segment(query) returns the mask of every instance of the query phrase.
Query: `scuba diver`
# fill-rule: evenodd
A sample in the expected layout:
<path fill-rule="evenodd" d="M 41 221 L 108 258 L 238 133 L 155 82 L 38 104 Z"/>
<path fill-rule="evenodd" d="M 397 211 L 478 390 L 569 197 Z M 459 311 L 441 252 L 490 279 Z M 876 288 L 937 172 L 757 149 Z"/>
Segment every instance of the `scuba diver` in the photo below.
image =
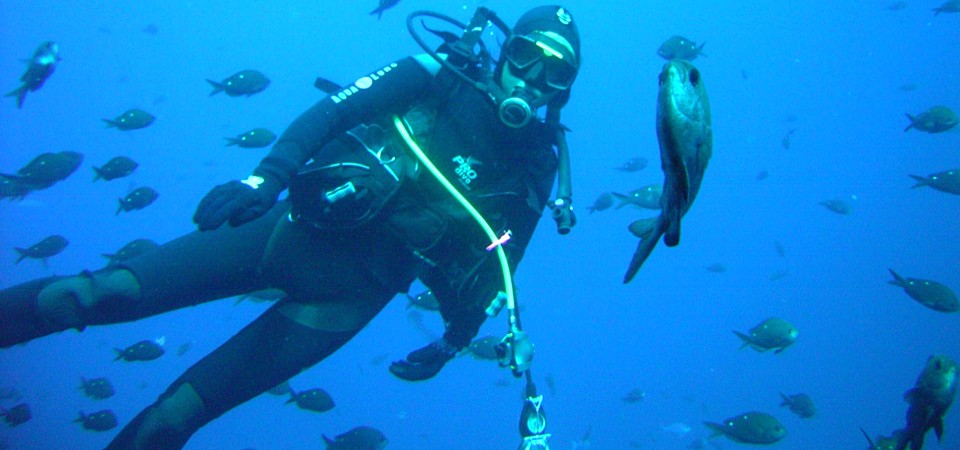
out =
<path fill-rule="evenodd" d="M 571 14 L 560 6 L 540 6 L 525 12 L 512 29 L 483 7 L 458 39 L 450 39 L 433 52 L 410 30 L 427 53 L 392 62 L 327 95 L 293 122 L 248 178 L 216 186 L 201 200 L 193 218 L 199 230 L 173 240 L 148 253 L 96 271 L 35 280 L 0 291 L 0 347 L 8 347 L 71 328 L 127 322 L 202 303 L 272 287 L 287 294 L 213 352 L 189 368 L 115 437 L 108 449 L 182 448 L 194 432 L 217 417 L 322 361 L 356 335 L 397 293 L 406 292 L 418 277 L 436 295 L 445 325 L 444 336 L 389 366 L 395 376 L 412 382 L 431 378 L 475 337 L 487 316 L 496 314 L 504 296 L 502 280 L 515 270 L 546 206 L 563 234 L 573 225 L 566 143 L 559 117 L 580 67 L 580 38 Z M 507 36 L 496 59 L 488 52 L 479 36 L 490 22 Z M 498 237 L 493 241 L 477 224 L 485 221 Z M 549 200 L 555 175 L 560 179 L 556 200 Z"/>

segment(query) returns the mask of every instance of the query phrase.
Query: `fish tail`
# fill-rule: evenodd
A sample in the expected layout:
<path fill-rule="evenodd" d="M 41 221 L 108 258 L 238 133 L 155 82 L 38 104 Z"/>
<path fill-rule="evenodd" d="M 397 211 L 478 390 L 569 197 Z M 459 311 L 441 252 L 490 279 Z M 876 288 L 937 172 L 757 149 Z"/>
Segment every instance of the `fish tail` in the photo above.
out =
<path fill-rule="evenodd" d="M 906 287 L 907 283 L 907 281 L 902 277 L 894 271 L 892 269 L 888 269 L 891 274 L 894 278 L 894 280 L 890 281 L 887 283 L 902 287 Z"/>
<path fill-rule="evenodd" d="M 84 423 L 87 419 L 88 416 L 82 411 L 79 411 L 79 417 L 72 422 L 77 423 Z"/>
<path fill-rule="evenodd" d="M 615 209 L 619 209 L 629 204 L 630 197 L 626 195 L 615 192 L 611 192 L 611 194 L 615 196 L 620 202 L 618 204 L 615 208 Z"/>
<path fill-rule="evenodd" d="M 743 342 L 740 348 L 741 349 L 751 345 L 752 341 L 750 337 L 740 332 L 734 330 L 733 333 L 740 338 Z"/>
<path fill-rule="evenodd" d="M 625 284 L 629 283 L 640 269 L 644 262 L 648 258 L 663 232 L 664 228 L 663 219 L 658 219 L 655 227 L 647 237 L 640 240 L 626 272 L 623 283 Z"/>
<path fill-rule="evenodd" d="M 27 258 L 27 249 L 26 249 L 15 247 L 14 250 L 18 252 L 19 256 L 15 263 L 16 264 Z"/>
<path fill-rule="evenodd" d="M 114 350 L 116 354 L 116 356 L 113 361 L 120 361 L 118 360 L 124 359 L 124 350 L 118 348 L 114 348 Z"/>
<path fill-rule="evenodd" d="M 108 119 L 103 119 L 101 120 L 107 124 L 107 128 L 114 128 L 118 127 L 118 123 L 115 121 Z"/>
<path fill-rule="evenodd" d="M 118 198 L 119 204 L 118 210 L 116 211 L 115 215 L 119 215 L 124 209 L 124 202 L 123 198 Z"/>
<path fill-rule="evenodd" d="M 913 186 L 910 188 L 915 188 L 925 186 L 929 186 L 929 179 L 926 178 L 921 176 L 913 175 L 908 175 L 912 178 L 918 182 Z"/>
<path fill-rule="evenodd" d="M 15 96 L 17 99 L 17 105 L 18 109 L 22 108 L 28 89 L 26 85 L 24 85 L 4 95 L 6 97 L 10 97 Z"/>
<path fill-rule="evenodd" d="M 95 172 L 95 176 L 93 179 L 94 182 L 103 178 L 102 175 L 102 168 L 99 168 L 95 166 L 92 166 L 92 170 Z"/>
<path fill-rule="evenodd" d="M 704 54 L 703 51 L 702 51 L 705 45 L 705 41 L 704 40 L 697 48 L 697 55 L 704 57 L 706 57 L 709 55 Z"/>
<path fill-rule="evenodd" d="M 916 118 L 910 114 L 909 113 L 905 113 L 906 117 L 910 120 L 910 124 L 904 129 L 904 132 L 906 132 L 915 126 Z"/>
<path fill-rule="evenodd" d="M 720 424 L 709 422 L 704 421 L 703 424 L 714 432 L 711 437 L 719 436 L 724 434 L 724 426 Z"/>
<path fill-rule="evenodd" d="M 789 406 L 791 402 L 790 401 L 789 397 L 782 393 L 780 393 L 781 398 L 782 396 L 782 401 L 780 405 L 781 406 Z"/>
<path fill-rule="evenodd" d="M 206 81 L 212 85 L 213 87 L 213 91 L 208 96 L 212 96 L 224 90 L 222 84 L 208 79 Z"/>
<path fill-rule="evenodd" d="M 240 139 L 234 138 L 224 138 L 229 142 L 225 145 L 227 146 L 231 146 L 240 145 L 238 144 L 242 141 Z"/>

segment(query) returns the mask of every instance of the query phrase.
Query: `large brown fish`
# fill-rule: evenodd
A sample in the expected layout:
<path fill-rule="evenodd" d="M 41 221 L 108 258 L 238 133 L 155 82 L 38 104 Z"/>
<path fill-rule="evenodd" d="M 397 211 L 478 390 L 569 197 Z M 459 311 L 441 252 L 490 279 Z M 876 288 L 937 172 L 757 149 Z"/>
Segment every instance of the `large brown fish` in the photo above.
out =
<path fill-rule="evenodd" d="M 659 77 L 660 85 L 657 106 L 656 127 L 661 156 L 661 164 L 664 175 L 663 192 L 661 198 L 661 215 L 655 220 L 640 220 L 631 225 L 630 230 L 641 238 L 623 282 L 628 283 L 635 275 L 652 251 L 660 236 L 664 236 L 664 243 L 670 247 L 678 245 L 680 237 L 680 221 L 695 200 L 701 184 L 706 167 L 712 154 L 712 130 L 708 97 L 699 70 L 688 61 L 672 60 L 664 65 Z"/>

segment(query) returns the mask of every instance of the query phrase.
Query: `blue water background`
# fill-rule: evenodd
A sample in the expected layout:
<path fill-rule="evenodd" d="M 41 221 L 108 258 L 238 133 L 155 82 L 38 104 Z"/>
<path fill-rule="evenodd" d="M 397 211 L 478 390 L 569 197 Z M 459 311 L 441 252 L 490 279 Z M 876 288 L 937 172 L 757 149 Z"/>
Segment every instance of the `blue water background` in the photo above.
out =
<path fill-rule="evenodd" d="M 931 353 L 960 359 L 960 316 L 931 312 L 888 283 L 888 267 L 906 276 L 937 280 L 960 292 L 960 198 L 926 188 L 912 190 L 909 174 L 923 175 L 960 166 L 960 133 L 904 133 L 905 112 L 917 113 L 939 103 L 960 111 L 960 14 L 932 15 L 939 2 L 910 0 L 903 11 L 884 10 L 890 2 L 642 1 L 566 1 L 582 33 L 583 67 L 562 121 L 569 126 L 578 224 L 569 236 L 558 236 L 553 221 L 545 217 L 516 276 L 524 326 L 538 346 L 533 371 L 548 412 L 552 449 L 569 449 L 588 432 L 593 449 L 680 449 L 710 433 L 702 424 L 754 410 L 772 413 L 790 430 L 778 449 L 865 449 L 859 426 L 876 435 L 904 426 L 903 397 Z M 86 155 L 82 167 L 67 180 L 18 202 L 0 202 L 0 288 L 51 274 L 65 275 L 103 266 L 105 254 L 138 237 L 163 242 L 193 230 L 191 216 L 200 198 L 214 185 L 247 176 L 266 151 L 225 147 L 223 139 L 260 126 L 279 132 L 323 95 L 311 86 L 316 75 L 345 83 L 419 50 L 405 30 L 405 17 L 416 9 L 433 9 L 466 21 L 478 5 L 491 7 L 510 23 L 536 2 L 499 0 L 456 2 L 405 0 L 377 20 L 368 2 L 246 1 L 5 1 L 0 4 L 0 84 L 5 92 L 18 86 L 22 63 L 44 39 L 60 43 L 63 60 L 44 88 L 28 95 L 22 111 L 7 97 L 0 106 L 0 172 L 13 173 L 41 152 L 76 151 Z M 493 363 L 464 356 L 453 361 L 433 380 L 414 384 L 389 375 L 387 366 L 443 330 L 436 314 L 422 313 L 420 326 L 401 296 L 337 354 L 291 380 L 294 389 L 325 388 L 338 406 L 325 414 L 308 413 L 267 394 L 238 407 L 196 433 L 186 448 L 322 449 L 321 434 L 334 436 L 362 423 L 383 430 L 394 449 L 516 449 L 522 383 Z M 227 299 L 130 323 L 62 333 L 0 352 L 0 386 L 16 388 L 33 410 L 33 420 L 16 428 L 0 427 L 0 440 L 15 449 L 101 448 L 119 431 L 87 432 L 71 421 L 81 412 L 112 408 L 123 425 L 156 398 L 180 373 L 256 317 L 267 305 Z M 625 229 L 632 220 L 654 214 L 630 208 L 588 214 L 585 208 L 604 191 L 627 191 L 661 180 L 654 122 L 660 43 L 676 33 L 707 44 L 697 64 L 713 103 L 714 151 L 698 200 L 684 220 L 680 247 L 659 246 L 630 285 L 620 283 L 637 241 Z M 795 345 L 778 355 L 743 349 L 731 330 L 745 331 L 770 315 L 786 318 L 801 332 Z M 249 98 L 211 97 L 205 78 L 222 79 L 242 69 L 262 70 L 273 82 L 266 91 Z M 165 335 L 168 355 L 148 363 L 113 362 L 114 348 Z M 54 233 L 68 237 L 70 246 L 46 265 L 30 259 L 15 265 L 15 251 Z M 141 163 L 129 179 L 91 183 L 91 168 L 121 154 Z M 101 121 L 136 106 L 158 116 L 152 127 L 130 132 L 106 129 Z M 136 185 L 159 190 L 159 200 L 142 211 L 115 215 L 117 200 Z M 780 406 L 780 393 L 809 393 L 818 407 L 818 416 L 804 421 Z M 76 390 L 81 377 L 108 376 L 118 395 L 96 402 Z M 930 433 L 926 449 L 960 449 L 960 411 L 949 412 L 942 444 Z M 650 167 L 632 175 L 613 168 L 636 155 L 650 159 Z M 833 197 L 851 202 L 854 212 L 842 217 L 817 204 Z M 504 334 L 507 320 L 503 316 L 487 321 L 480 334 Z M 635 387 L 647 392 L 643 403 L 627 404 L 620 399 Z M 691 427 L 682 437 L 662 429 L 677 421 Z M 727 266 L 725 274 L 706 271 L 713 262 Z M 721 448 L 747 448 L 718 437 Z M 181 357 L 174 350 L 188 341 L 193 347 Z M 788 150 L 780 140 L 795 127 Z M 754 180 L 760 170 L 768 170 L 768 180 Z"/>

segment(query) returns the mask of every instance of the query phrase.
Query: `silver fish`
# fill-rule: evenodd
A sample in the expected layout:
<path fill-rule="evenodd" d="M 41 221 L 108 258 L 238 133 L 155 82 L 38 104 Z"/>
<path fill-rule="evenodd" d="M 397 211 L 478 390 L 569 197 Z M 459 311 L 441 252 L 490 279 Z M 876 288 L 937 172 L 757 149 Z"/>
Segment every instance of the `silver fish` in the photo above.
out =
<path fill-rule="evenodd" d="M 664 174 L 663 193 L 661 197 L 661 213 L 655 222 L 650 220 L 643 234 L 624 278 L 624 283 L 628 283 L 635 275 L 652 251 L 660 236 L 664 236 L 664 243 L 670 247 L 678 245 L 680 237 L 680 221 L 694 201 L 699 190 L 705 170 L 712 154 L 712 130 L 709 103 L 706 91 L 699 70 L 688 61 L 673 60 L 665 64 L 659 76 L 660 84 L 657 106 L 656 126 L 661 156 L 661 164 Z M 636 235 L 638 230 L 631 228 Z"/>

